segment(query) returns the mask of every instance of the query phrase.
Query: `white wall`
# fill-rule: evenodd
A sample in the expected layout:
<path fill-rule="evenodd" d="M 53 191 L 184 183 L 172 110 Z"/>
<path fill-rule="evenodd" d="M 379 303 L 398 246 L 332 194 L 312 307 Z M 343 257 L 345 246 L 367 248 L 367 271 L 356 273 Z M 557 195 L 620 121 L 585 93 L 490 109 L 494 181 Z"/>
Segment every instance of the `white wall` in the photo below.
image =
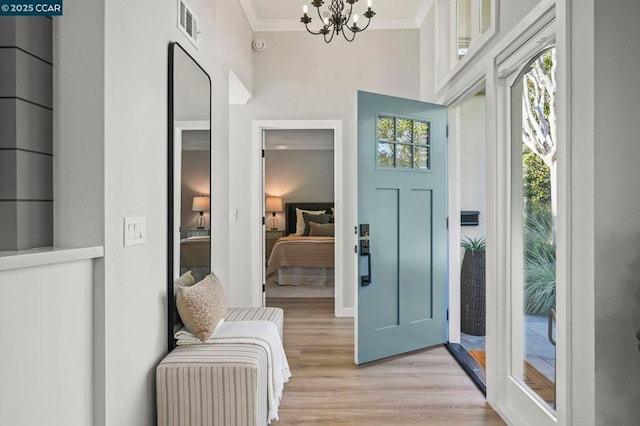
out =
<path fill-rule="evenodd" d="M 282 197 L 284 203 L 297 202 L 334 202 L 334 154 L 332 150 L 267 150 L 265 158 L 265 195 Z M 286 229 L 285 213 L 277 213 L 280 229 Z"/>
<path fill-rule="evenodd" d="M 0 335 L 3 343 L 0 367 L 0 381 L 2 388 L 0 400 L 0 425 L 46 425 L 84 426 L 92 424 L 92 304 L 93 260 L 83 260 L 49 265 L 0 271 L 0 287 L 3 295 L 0 299 L 0 322 L 3 326 Z"/>
<path fill-rule="evenodd" d="M 640 145 L 637 138 L 640 133 L 640 82 L 637 71 L 640 66 L 640 33 L 634 29 L 640 21 L 640 3 L 618 0 L 613 1 L 595 0 L 595 9 L 595 115 L 595 333 L 596 425 L 630 425 L 640 423 L 640 353 L 635 335 L 640 329 L 640 224 L 637 219 L 637 213 L 640 209 L 640 191 L 637 184 L 640 180 Z"/>
<path fill-rule="evenodd" d="M 486 99 L 484 95 L 476 95 L 463 103 L 460 107 L 460 179 L 461 193 L 461 210 L 473 210 L 480 211 L 479 226 L 461 226 L 461 237 L 480 238 L 486 238 L 486 167 L 485 142 L 486 136 L 485 103 Z"/>
<path fill-rule="evenodd" d="M 61 154 L 54 191 L 63 194 L 56 209 L 56 233 L 68 241 L 100 240 L 106 246 L 104 263 L 98 265 L 95 283 L 95 421 L 95 425 L 152 425 L 155 418 L 154 370 L 157 364 L 166 353 L 167 179 L 167 87 L 168 43 L 178 40 L 211 75 L 213 81 L 212 166 L 214 171 L 212 203 L 225 212 L 228 207 L 228 132 L 228 74 L 231 67 L 248 89 L 252 87 L 251 31 L 239 2 L 196 0 L 188 2 L 198 16 L 202 32 L 198 51 L 177 30 L 177 4 L 175 0 L 145 0 L 133 2 L 122 0 L 68 0 L 65 4 L 65 16 L 55 19 L 60 27 L 56 34 L 60 68 L 58 96 L 63 105 L 56 120 Z M 217 243 L 213 251 L 213 266 L 224 283 L 229 283 L 228 230 L 227 214 L 214 217 Z M 124 216 L 144 216 L 147 221 L 147 244 L 125 248 L 122 244 L 122 224 Z"/>
<path fill-rule="evenodd" d="M 231 107 L 230 170 L 230 207 L 238 209 L 238 221 L 230 225 L 230 267 L 232 287 L 230 291 L 231 304 L 251 304 L 251 290 L 260 284 L 251 282 L 251 270 L 245 266 L 254 260 L 247 257 L 248 247 L 259 242 L 259 236 L 252 236 L 249 220 L 252 184 L 247 162 L 251 155 L 251 120 L 322 119 L 343 119 L 343 144 L 341 148 L 347 170 L 344 186 L 344 213 L 347 223 L 342 237 L 345 253 L 352 252 L 354 242 L 353 229 L 356 219 L 355 168 L 351 165 L 356 164 L 356 92 L 362 90 L 415 99 L 420 97 L 419 56 L 419 30 L 370 31 L 359 34 L 354 44 L 338 39 L 329 44 L 305 32 L 279 32 L 257 33 L 267 44 L 267 49 L 261 53 L 254 53 L 254 98 L 248 105 Z M 346 281 L 344 288 L 344 302 L 346 307 L 354 307 L 354 282 Z M 347 257 L 345 267 L 345 277 L 355 277 L 352 259 Z"/>

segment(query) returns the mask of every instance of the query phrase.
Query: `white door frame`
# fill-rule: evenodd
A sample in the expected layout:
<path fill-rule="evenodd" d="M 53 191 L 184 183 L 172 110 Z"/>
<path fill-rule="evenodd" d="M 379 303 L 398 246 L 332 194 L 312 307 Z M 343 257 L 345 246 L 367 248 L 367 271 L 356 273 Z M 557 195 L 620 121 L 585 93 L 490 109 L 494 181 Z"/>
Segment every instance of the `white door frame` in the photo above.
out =
<path fill-rule="evenodd" d="M 328 129 L 334 131 L 334 201 L 336 216 L 341 219 L 335 222 L 335 234 L 337 238 L 334 255 L 335 261 L 335 313 L 336 317 L 352 316 L 352 310 L 344 308 L 344 285 L 345 281 L 344 270 L 344 244 L 342 240 L 345 236 L 346 217 L 344 216 L 343 185 L 345 175 L 343 165 L 342 120 L 313 120 L 254 120 L 252 124 L 251 158 L 252 170 L 251 174 L 252 184 L 251 222 L 252 258 L 252 298 L 253 306 L 262 306 L 262 265 L 264 261 L 264 243 L 262 239 L 262 207 L 264 203 L 264 192 L 262 186 L 263 169 L 262 164 L 262 135 L 264 130 L 287 130 Z"/>

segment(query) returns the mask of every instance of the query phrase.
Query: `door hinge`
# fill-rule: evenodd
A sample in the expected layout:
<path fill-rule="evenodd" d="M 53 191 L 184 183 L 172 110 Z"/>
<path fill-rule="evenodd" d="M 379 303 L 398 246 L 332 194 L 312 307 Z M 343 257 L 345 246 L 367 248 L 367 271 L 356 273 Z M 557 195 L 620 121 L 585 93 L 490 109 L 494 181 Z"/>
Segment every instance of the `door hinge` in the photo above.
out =
<path fill-rule="evenodd" d="M 447 123 L 446 128 L 446 136 L 448 139 L 449 135 L 449 126 Z"/>
<path fill-rule="evenodd" d="M 449 229 L 449 219 L 447 216 L 446 221 L 446 229 Z"/>
<path fill-rule="evenodd" d="M 358 251 L 358 248 L 356 244 L 354 247 L 354 251 L 357 255 Z"/>
<path fill-rule="evenodd" d="M 262 291 L 263 293 L 266 292 L 266 284 L 262 284 Z"/>
<path fill-rule="evenodd" d="M 265 151 L 266 150 L 262 149 L 262 158 L 265 158 Z"/>
<path fill-rule="evenodd" d="M 265 225 L 266 223 L 266 219 L 263 215 L 262 220 L 262 225 Z"/>
<path fill-rule="evenodd" d="M 448 322 L 449 318 L 449 309 L 447 309 L 446 312 L 446 319 Z"/>

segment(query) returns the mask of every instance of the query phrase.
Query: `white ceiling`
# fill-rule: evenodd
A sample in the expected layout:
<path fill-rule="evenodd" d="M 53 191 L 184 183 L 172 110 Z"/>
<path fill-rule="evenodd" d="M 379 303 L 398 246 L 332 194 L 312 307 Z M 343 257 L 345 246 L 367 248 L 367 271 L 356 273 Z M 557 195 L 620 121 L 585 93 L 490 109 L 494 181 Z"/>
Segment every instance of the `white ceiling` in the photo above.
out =
<path fill-rule="evenodd" d="M 309 5 L 310 14 L 314 21 L 318 21 L 317 13 L 310 0 L 240 0 L 253 31 L 305 31 L 304 25 L 300 21 L 303 3 Z M 372 20 L 370 29 L 415 29 L 421 26 L 428 11 L 434 0 L 373 0 L 373 9 L 377 14 Z M 367 0 L 359 0 L 354 6 L 354 12 L 362 17 L 367 8 Z M 321 10 L 326 10 L 332 0 L 326 0 Z"/>

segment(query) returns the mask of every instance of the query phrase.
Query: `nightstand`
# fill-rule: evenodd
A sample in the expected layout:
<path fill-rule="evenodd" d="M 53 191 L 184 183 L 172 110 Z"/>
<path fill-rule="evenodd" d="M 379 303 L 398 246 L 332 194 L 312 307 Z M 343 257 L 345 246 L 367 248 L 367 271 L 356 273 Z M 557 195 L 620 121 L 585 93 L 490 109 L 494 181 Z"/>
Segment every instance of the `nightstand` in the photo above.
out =
<path fill-rule="evenodd" d="M 274 245 L 276 241 L 280 238 L 284 237 L 284 230 L 266 230 L 265 233 L 266 244 L 265 245 L 265 251 L 266 259 L 268 260 L 271 254 Z"/>
<path fill-rule="evenodd" d="M 192 229 L 188 229 L 187 232 L 187 239 L 188 237 L 201 236 L 210 236 L 210 230 L 209 228 L 205 229 L 200 229 L 194 228 Z"/>

